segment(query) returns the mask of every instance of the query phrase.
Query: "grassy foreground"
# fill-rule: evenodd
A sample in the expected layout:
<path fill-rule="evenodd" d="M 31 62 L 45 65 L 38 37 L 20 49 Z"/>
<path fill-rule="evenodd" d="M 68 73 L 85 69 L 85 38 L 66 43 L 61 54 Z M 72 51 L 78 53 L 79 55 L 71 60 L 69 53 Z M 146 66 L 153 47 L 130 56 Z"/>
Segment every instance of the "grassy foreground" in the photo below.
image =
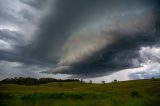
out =
<path fill-rule="evenodd" d="M 153 79 L 149 80 L 136 80 L 132 81 L 116 82 L 104 84 L 92 84 L 80 82 L 59 82 L 27 86 L 27 85 L 5 84 L 0 84 L 0 106 L 159 106 L 160 104 L 160 79 Z"/>

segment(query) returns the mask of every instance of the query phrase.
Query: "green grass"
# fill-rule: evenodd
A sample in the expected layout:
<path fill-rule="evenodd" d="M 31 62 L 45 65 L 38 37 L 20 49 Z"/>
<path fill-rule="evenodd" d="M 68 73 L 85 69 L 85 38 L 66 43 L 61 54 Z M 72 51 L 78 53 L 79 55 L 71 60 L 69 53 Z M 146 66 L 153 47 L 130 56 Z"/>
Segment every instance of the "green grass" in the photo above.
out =
<path fill-rule="evenodd" d="M 0 84 L 0 106 L 159 106 L 160 102 L 160 79 L 155 79 L 151 80 L 138 80 L 130 81 L 118 82 L 103 84 L 91 84 L 79 82 L 63 82 L 49 83 L 45 84 L 28 86 L 24 85 L 6 84 Z"/>

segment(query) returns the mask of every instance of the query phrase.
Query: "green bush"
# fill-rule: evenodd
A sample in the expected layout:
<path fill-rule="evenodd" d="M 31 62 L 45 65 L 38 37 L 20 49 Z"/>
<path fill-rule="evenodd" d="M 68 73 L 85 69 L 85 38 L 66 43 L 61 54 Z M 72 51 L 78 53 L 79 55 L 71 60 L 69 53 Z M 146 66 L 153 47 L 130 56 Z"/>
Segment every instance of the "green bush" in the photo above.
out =
<path fill-rule="evenodd" d="M 132 91 L 131 93 L 131 97 L 136 98 L 136 97 L 140 97 L 139 93 L 137 92 L 139 91 Z"/>

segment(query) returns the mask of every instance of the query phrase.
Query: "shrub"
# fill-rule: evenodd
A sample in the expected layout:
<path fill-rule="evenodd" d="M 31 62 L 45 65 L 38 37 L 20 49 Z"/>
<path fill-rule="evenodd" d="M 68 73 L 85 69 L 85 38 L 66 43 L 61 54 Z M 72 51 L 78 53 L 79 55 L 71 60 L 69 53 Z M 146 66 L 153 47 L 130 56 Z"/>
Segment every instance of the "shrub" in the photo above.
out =
<path fill-rule="evenodd" d="M 102 81 L 102 84 L 105 84 L 105 81 Z"/>
<path fill-rule="evenodd" d="M 92 80 L 90 80 L 89 83 L 92 84 Z"/>
<path fill-rule="evenodd" d="M 139 91 L 132 91 L 131 93 L 131 97 L 135 98 L 136 97 L 140 97 L 139 93 L 137 92 Z"/>
<path fill-rule="evenodd" d="M 114 81 L 115 82 L 117 82 L 116 78 Z"/>

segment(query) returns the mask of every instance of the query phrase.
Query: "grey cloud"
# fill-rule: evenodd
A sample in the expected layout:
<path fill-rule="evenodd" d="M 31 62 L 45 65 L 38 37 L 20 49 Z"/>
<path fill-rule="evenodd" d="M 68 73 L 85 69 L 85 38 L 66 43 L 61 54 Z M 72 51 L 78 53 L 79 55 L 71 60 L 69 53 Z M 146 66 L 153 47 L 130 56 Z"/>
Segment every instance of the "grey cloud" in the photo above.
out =
<path fill-rule="evenodd" d="M 28 5 L 34 7 L 32 8 L 40 9 L 44 8 L 44 6 L 46 2 L 46 1 L 50 1 L 48 0 L 43 1 L 45 0 L 19 0 L 22 2 Z"/>
<path fill-rule="evenodd" d="M 50 66 L 50 64 L 37 60 L 33 59 L 23 56 L 23 54 L 19 53 L 15 52 L 17 51 L 10 52 L 2 50 L 0 50 L 0 60 L 2 60 L 10 62 L 14 62 L 15 61 L 27 64 L 37 64 L 46 66 Z"/>
<path fill-rule="evenodd" d="M 26 9 L 22 9 L 24 10 L 20 11 L 20 13 L 24 19 L 26 19 L 30 22 L 34 21 L 33 20 L 33 14 L 32 14 Z"/>
<path fill-rule="evenodd" d="M 22 34 L 20 34 L 20 33 L 15 31 L 11 31 L 7 29 L 2 29 L 4 30 L 0 30 L 0 39 L 8 41 L 12 41 L 14 44 L 12 45 L 17 45 L 17 46 L 21 44 L 21 46 L 25 45 L 26 44 L 23 38 Z"/>
<path fill-rule="evenodd" d="M 39 60 L 35 60 L 30 58 L 30 57 L 25 56 L 25 54 L 23 51 L 27 49 L 27 47 L 26 45 L 30 44 L 31 40 L 34 35 L 32 34 L 35 32 L 32 32 L 36 29 L 38 21 L 39 21 L 40 14 L 41 13 L 41 15 L 44 15 L 42 9 L 40 10 L 35 10 L 32 8 L 27 7 L 27 5 L 24 5 L 24 2 L 19 2 L 21 1 L 17 0 L 15 2 L 8 0 L 2 1 L 4 0 L 0 0 L 0 41 L 0 51 L 1 57 L 0 55 L 0 60 L 11 61 L 18 61 L 26 63 L 38 63 L 43 64 L 43 62 L 39 62 Z M 42 5 L 43 4 L 44 6 L 47 1 L 43 1 Z M 37 1 L 30 1 L 32 2 L 30 3 L 35 2 L 40 3 Z M 38 12 L 41 11 L 42 11 L 42 12 Z"/>
<path fill-rule="evenodd" d="M 103 0 L 100 2 L 96 0 L 92 0 L 92 2 L 88 0 L 74 1 L 76 0 L 60 1 L 57 0 L 53 5 L 53 8 L 51 9 L 49 14 L 43 19 L 39 26 L 39 30 L 36 33 L 37 37 L 33 38 L 35 39 L 31 45 L 32 49 L 30 54 L 34 55 L 33 56 L 33 57 L 40 58 L 43 60 L 55 60 L 61 56 L 62 54 L 62 47 L 69 38 L 70 36 L 74 31 L 88 23 L 89 23 L 95 20 L 100 17 L 105 17 L 105 14 L 112 14 L 112 12 L 116 12 L 117 9 L 121 12 L 125 11 L 128 7 L 128 4 L 133 4 L 129 8 L 132 8 L 133 10 L 142 6 L 148 5 L 151 1 L 144 2 L 144 0 L 131 2 L 132 1 L 124 0 L 123 2 L 119 2 L 108 0 Z M 126 7 L 124 9 L 124 2 Z M 33 48 L 32 44 L 33 45 L 35 46 Z M 138 4 L 141 3 L 141 5 Z"/>
<path fill-rule="evenodd" d="M 25 56 L 25 54 L 23 54 L 23 52 L 26 48 L 26 45 L 28 45 L 28 43 L 26 39 L 24 39 L 23 34 L 22 34 L 19 32 L 15 31 L 11 31 L 7 29 L 3 29 L 1 30 L 0 31 L 0 60 L 2 60 L 12 62 L 16 61 L 19 62 L 17 61 L 27 64 L 36 64 L 47 65 L 47 63 L 41 62 L 39 60 L 35 60 Z"/>
<path fill-rule="evenodd" d="M 138 22 L 135 18 L 137 18 L 137 16 L 133 18 L 136 15 L 132 15 L 130 16 L 134 19 L 128 19 L 124 17 L 126 16 L 122 17 L 128 21 L 124 21 L 120 19 L 120 25 L 119 22 L 115 24 L 116 28 L 115 30 L 113 27 L 113 31 L 111 30 L 106 29 L 106 33 L 104 30 L 103 34 L 105 35 L 109 34 L 114 37 L 112 38 L 115 40 L 111 41 L 111 44 L 105 46 L 101 49 L 97 51 L 93 52 L 93 50 L 88 49 L 86 44 L 86 49 L 91 52 L 89 55 L 87 51 L 86 54 L 89 56 L 84 57 L 83 52 L 80 51 L 75 48 L 70 48 L 72 49 L 67 58 L 66 63 L 58 63 L 56 68 L 54 68 L 46 72 L 53 73 L 64 73 L 77 75 L 83 77 L 91 77 L 100 76 L 113 73 L 113 72 L 124 69 L 130 68 L 134 68 L 133 61 L 131 60 L 138 58 L 139 58 L 139 56 L 138 52 L 141 46 L 151 46 L 157 44 L 160 40 L 158 32 L 159 32 L 159 18 L 157 18 L 159 14 L 156 9 L 152 9 L 154 10 L 152 11 L 154 15 L 148 14 L 149 13 L 142 14 L 141 18 L 138 17 Z M 80 57 L 75 54 L 74 56 L 74 53 L 79 53 L 74 51 L 76 50 L 81 52 Z M 151 23 L 149 22 L 151 19 Z M 62 57 L 62 59 L 64 58 L 66 57 Z M 146 15 L 148 18 L 147 20 Z M 92 42 L 91 45 L 93 45 Z M 149 15 L 148 17 L 147 14 Z"/>
<path fill-rule="evenodd" d="M 0 24 L 3 25 L 8 25 L 13 26 L 17 24 L 19 25 L 23 23 L 23 24 L 25 23 L 25 19 L 20 15 L 22 14 L 19 14 L 19 10 L 18 8 L 14 8 L 18 6 L 21 10 L 22 8 L 22 4 L 19 2 L 18 1 L 12 2 L 8 0 L 2 1 L 4 0 L 1 0 L 0 3 L 0 17 L 1 15 L 0 20 Z M 24 9 L 27 7 L 23 7 Z"/>
<path fill-rule="evenodd" d="M 160 74 L 159 73 L 155 73 L 141 72 L 137 72 L 139 73 L 134 73 L 129 75 L 130 78 L 133 79 L 145 79 L 156 78 L 160 78 Z"/>
<path fill-rule="evenodd" d="M 2 80 L 6 78 L 22 77 L 32 77 L 37 78 L 45 76 L 44 77 L 46 76 L 44 75 L 39 74 L 38 75 L 39 71 L 43 71 L 47 69 L 47 67 L 43 66 L 43 67 L 39 65 L 31 64 L 25 64 L 20 62 L 14 61 L 15 62 L 2 61 L 1 59 L 0 64 L 0 66 L 3 70 L 0 71 L 0 80 Z"/>
<path fill-rule="evenodd" d="M 8 25 L 7 24 L 20 27 L 20 30 L 25 33 L 23 37 L 19 37 L 21 32 L 10 32 L 5 30 L 0 32 L 0 39 L 8 41 L 12 41 L 16 42 L 15 48 L 12 52 L 1 50 L 0 53 L 0 59 L 3 60 L 12 62 L 17 61 L 22 62 L 28 64 L 41 64 L 45 66 L 53 64 L 53 68 L 47 72 L 52 73 L 61 73 L 74 74 L 75 76 L 88 77 L 92 77 L 106 75 L 117 71 L 123 69 L 131 68 L 135 67 L 132 60 L 139 57 L 138 52 L 141 46 L 146 46 L 159 45 L 160 38 L 159 37 L 160 28 L 159 13 L 159 1 L 155 0 L 125 0 L 121 1 L 105 0 L 97 1 L 99 0 L 57 0 L 46 6 L 47 1 L 41 0 L 19 0 L 19 2 L 26 6 L 24 9 L 22 8 L 18 11 L 10 11 L 13 9 L 6 7 L 5 3 L 0 4 L 0 13 L 3 17 L 0 17 L 0 23 L 4 25 Z M 36 14 L 37 11 L 41 11 L 46 8 L 48 9 L 45 15 L 41 14 L 43 19 L 35 18 L 35 17 L 40 14 Z M 31 36 L 29 40 L 24 37 Z M 83 30 L 82 29 L 86 30 L 86 32 L 78 32 Z M 102 26 L 98 26 L 99 24 L 103 24 Z M 26 41 L 25 45 L 22 44 Z M 144 13 L 147 11 L 149 13 Z M 36 30 L 31 30 L 35 28 Z M 33 12 L 31 12 L 33 8 Z"/>
<path fill-rule="evenodd" d="M 133 73 L 129 75 L 130 79 L 147 79 L 156 78 L 160 78 L 160 72 L 153 72 L 155 71 L 148 72 L 148 70 L 145 71 L 147 72 L 141 72 Z M 159 70 L 158 68 L 157 70 Z"/>
<path fill-rule="evenodd" d="M 151 41 L 149 40 L 152 38 L 148 37 L 143 41 L 144 37 L 145 39 L 145 34 L 144 36 L 140 36 L 143 38 L 141 40 L 140 37 L 132 38 L 131 37 L 125 38 L 122 39 L 110 46 L 105 49 L 104 47 L 103 52 L 102 50 L 103 54 L 100 56 L 99 56 L 99 52 L 98 54 L 93 54 L 93 57 L 88 58 L 85 60 L 75 65 L 71 65 L 71 69 L 69 70 L 62 70 L 58 72 L 55 72 L 56 73 L 63 73 L 74 74 L 83 77 L 89 77 L 102 76 L 108 74 L 110 74 L 116 71 L 129 68 L 133 68 L 135 67 L 132 62 L 132 59 L 138 58 L 139 56 L 139 52 L 138 54 L 139 48 L 140 47 L 146 45 L 150 45 L 149 43 L 155 42 L 153 41 L 147 43 L 147 41 Z M 95 60 L 94 62 L 93 58 L 95 57 L 101 57 L 100 58 Z M 49 71 L 54 73 L 54 71 Z"/>

